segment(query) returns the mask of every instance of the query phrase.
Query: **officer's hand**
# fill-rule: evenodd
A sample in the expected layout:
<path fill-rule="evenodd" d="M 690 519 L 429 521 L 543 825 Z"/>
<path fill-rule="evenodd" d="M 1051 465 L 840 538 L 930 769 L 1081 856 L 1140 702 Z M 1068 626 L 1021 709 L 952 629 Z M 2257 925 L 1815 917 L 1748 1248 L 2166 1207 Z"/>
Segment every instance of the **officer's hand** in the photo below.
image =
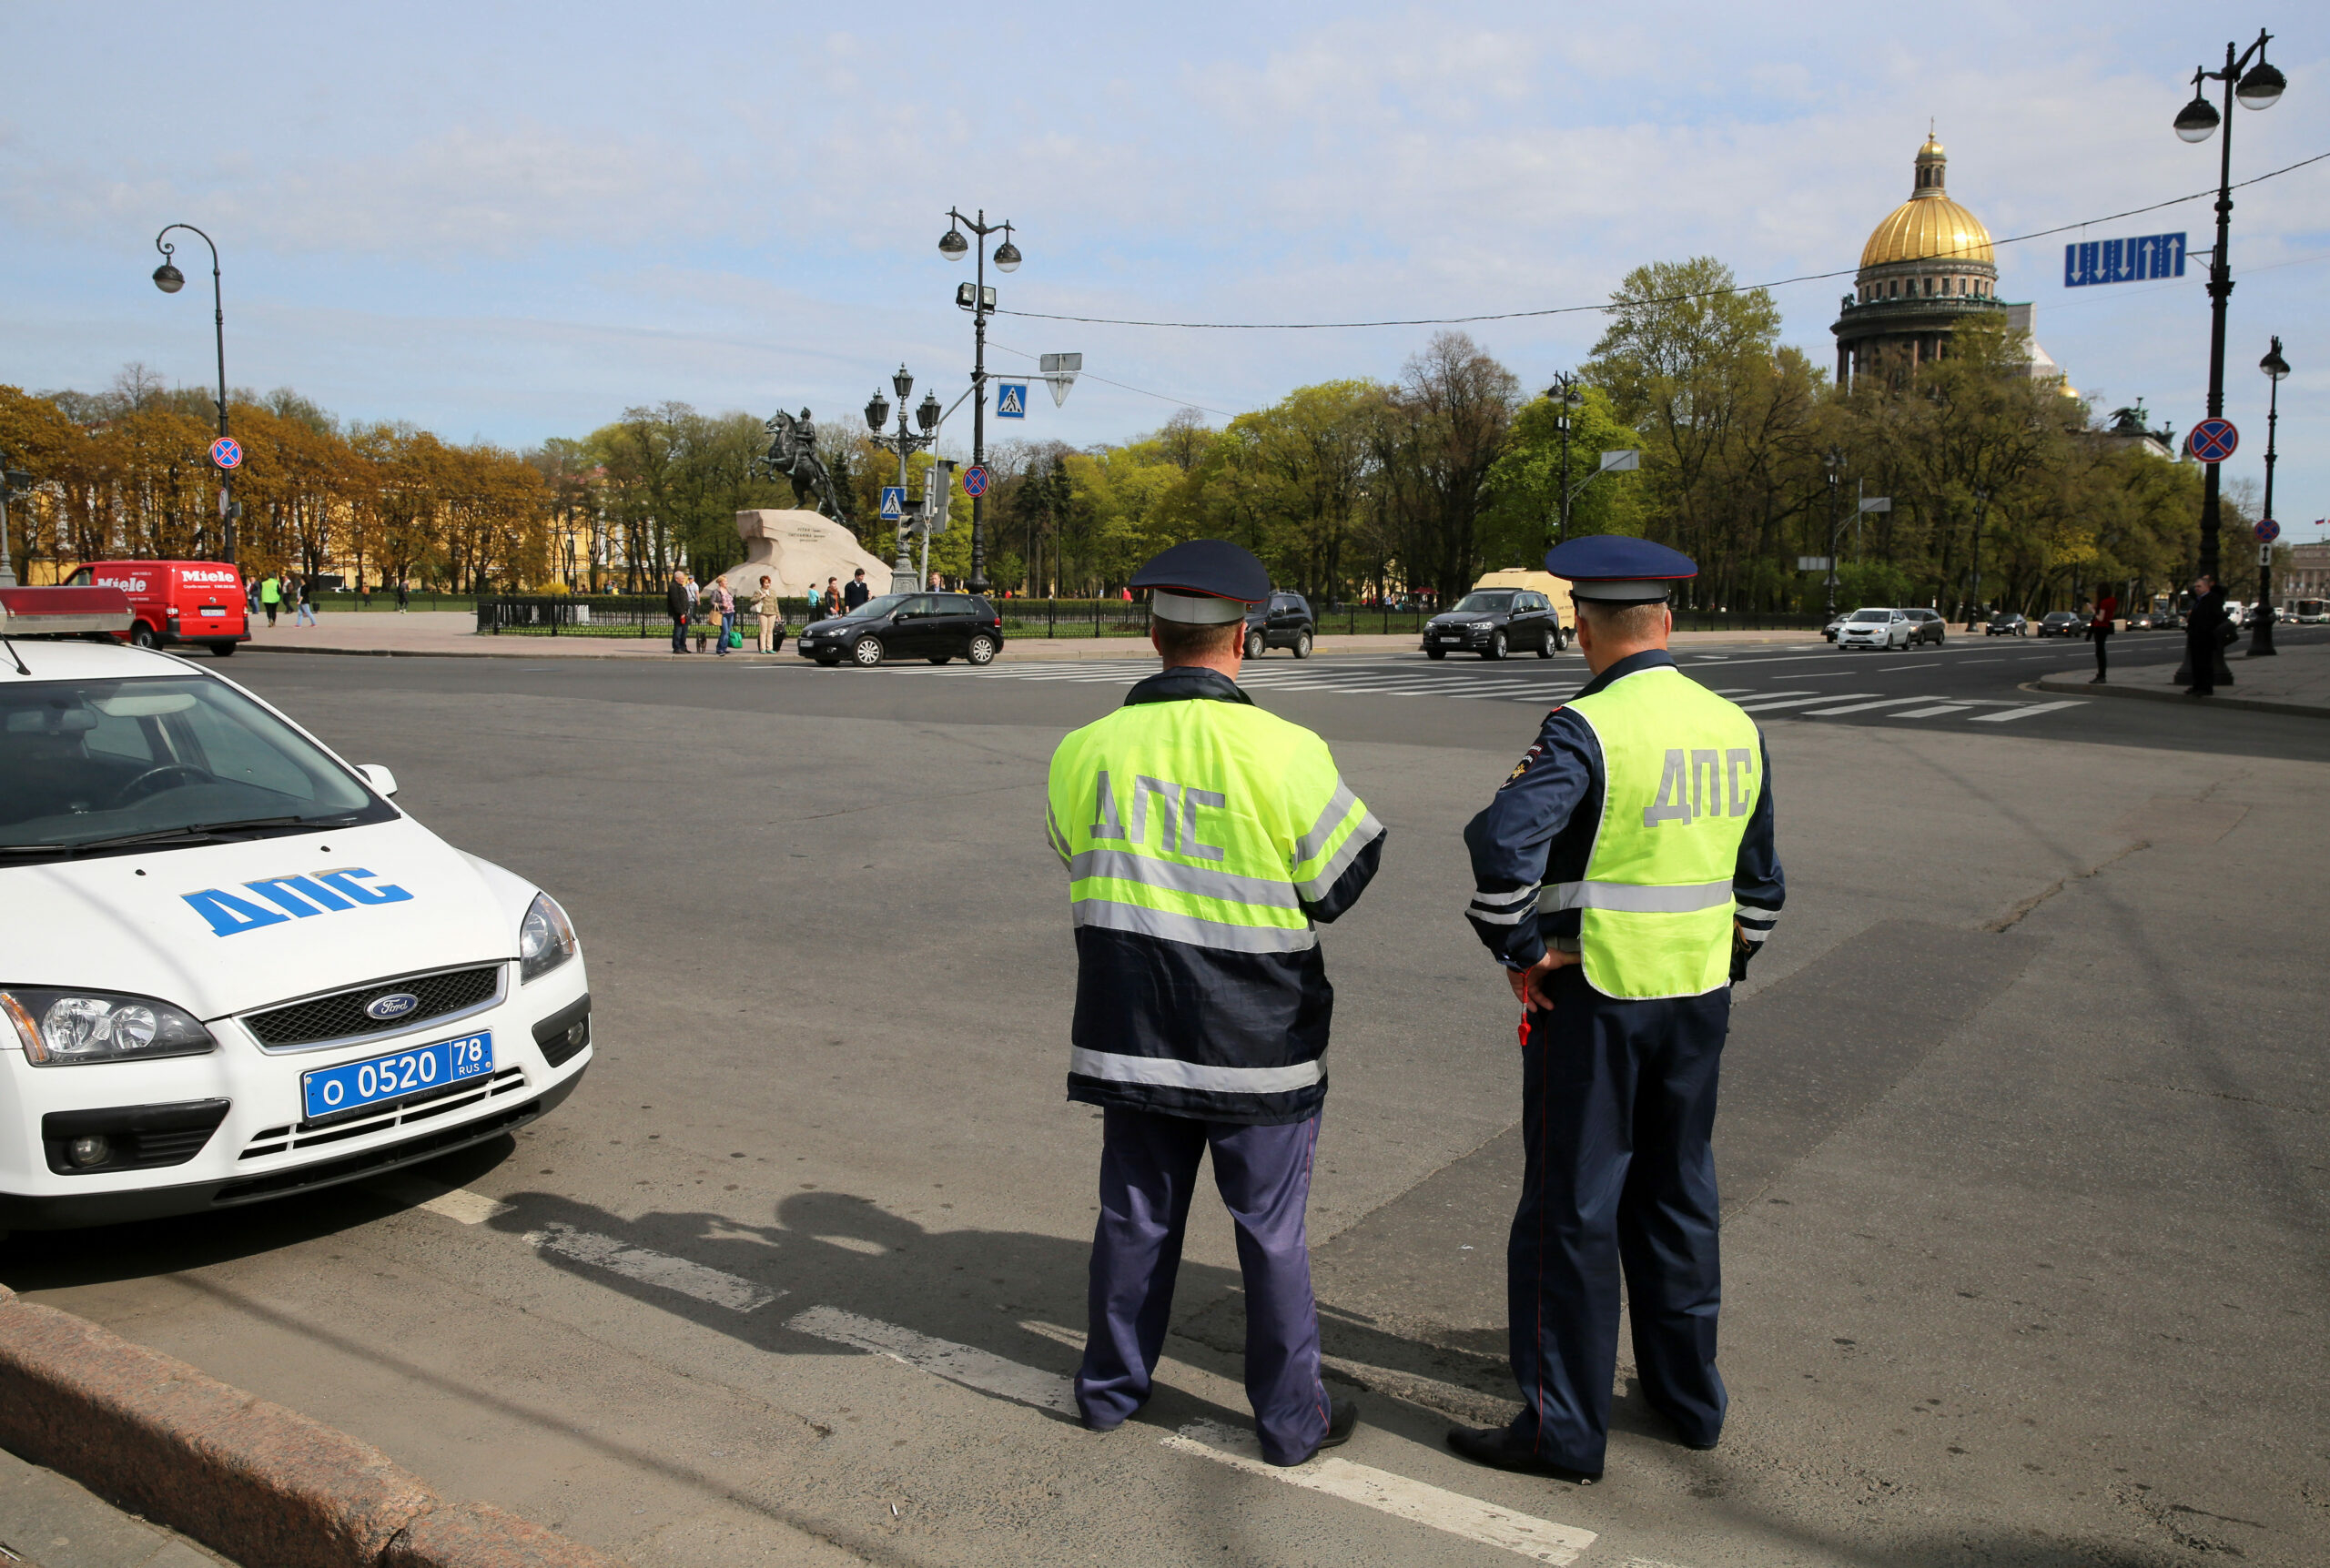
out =
<path fill-rule="evenodd" d="M 1550 1010 L 1555 1005 L 1549 986 L 1555 971 L 1581 962 L 1579 955 L 1549 948 L 1537 963 L 1525 970 L 1505 972 L 1516 1000 L 1525 1007 Z"/>

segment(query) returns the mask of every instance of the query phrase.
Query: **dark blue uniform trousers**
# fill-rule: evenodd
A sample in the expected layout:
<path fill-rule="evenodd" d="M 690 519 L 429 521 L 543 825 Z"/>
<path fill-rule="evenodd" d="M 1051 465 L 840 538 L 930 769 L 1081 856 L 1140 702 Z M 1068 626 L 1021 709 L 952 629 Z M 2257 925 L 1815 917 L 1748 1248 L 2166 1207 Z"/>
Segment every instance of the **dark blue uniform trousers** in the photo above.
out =
<path fill-rule="evenodd" d="M 1508 1247 L 1511 1362 L 1525 1407 L 1513 1427 L 1540 1459 L 1588 1474 L 1603 1471 L 1615 1372 L 1622 1268 L 1642 1392 L 1690 1444 L 1713 1444 L 1723 1423 L 1727 1394 L 1715 1367 L 1719 1297 L 1718 1210 L 1711 1138 L 1730 996 L 1728 986 L 1697 997 L 1652 1001 L 1617 1000 L 1594 990 L 1576 966 L 1555 972 L 1552 1011 L 1531 1011 L 1524 1053 L 1525 1182 Z"/>
<path fill-rule="evenodd" d="M 1313 1451 L 1328 1431 L 1329 1401 L 1320 1379 L 1320 1342 L 1308 1257 L 1305 1214 L 1320 1118 L 1289 1125 L 1249 1126 L 1111 1108 L 1105 1109 L 1100 1201 L 1089 1275 L 1089 1339 L 1074 1389 L 1085 1422 L 1098 1431 L 1116 1427 L 1147 1401 L 1168 1323 L 1185 1229 L 1200 1159 L 1211 1148 L 1216 1186 L 1232 1219 L 1246 1296 L 1246 1381 L 1264 1457 L 1280 1463 L 1297 1462 Z"/>

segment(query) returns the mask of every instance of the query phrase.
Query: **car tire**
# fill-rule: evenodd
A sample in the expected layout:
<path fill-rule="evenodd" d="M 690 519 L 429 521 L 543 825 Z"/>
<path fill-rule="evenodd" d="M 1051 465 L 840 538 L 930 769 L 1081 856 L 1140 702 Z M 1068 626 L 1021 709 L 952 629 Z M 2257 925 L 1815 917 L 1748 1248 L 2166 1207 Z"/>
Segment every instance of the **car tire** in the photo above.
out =
<path fill-rule="evenodd" d="M 933 665 L 944 665 L 952 662 L 952 655 L 934 655 L 927 658 L 927 662 Z"/>
<path fill-rule="evenodd" d="M 1427 658 L 1433 661 L 1440 661 L 1445 659 L 1447 650 L 1439 648 L 1429 648 L 1424 650 Z"/>
<path fill-rule="evenodd" d="M 1556 650 L 1556 634 L 1549 631 L 1540 636 L 1536 649 L 1537 656 L 1542 659 L 1550 659 Z"/>
<path fill-rule="evenodd" d="M 1304 660 L 1311 656 L 1314 644 L 1313 633 L 1306 630 L 1298 634 L 1292 650 L 1295 658 L 1299 660 Z"/>
<path fill-rule="evenodd" d="M 135 623 L 129 640 L 134 646 L 144 649 L 156 649 L 158 645 L 158 639 L 153 629 L 143 622 Z"/>
<path fill-rule="evenodd" d="M 858 639 L 852 646 L 850 652 L 853 662 L 862 668 L 876 667 L 883 662 L 885 651 L 879 639 L 869 635 Z"/>
<path fill-rule="evenodd" d="M 1262 657 L 1266 648 L 1266 643 L 1262 632 L 1251 631 L 1247 634 L 1244 657 L 1249 660 L 1258 660 Z"/>
<path fill-rule="evenodd" d="M 834 667 L 840 663 L 839 653 L 822 653 L 816 654 L 816 663 L 822 667 Z"/>
<path fill-rule="evenodd" d="M 1566 629 L 1557 630 L 1555 642 L 1557 652 L 1565 652 L 1572 640 L 1572 633 Z"/>
<path fill-rule="evenodd" d="M 998 646 L 991 637 L 984 633 L 972 636 L 967 647 L 966 656 L 968 663 L 976 666 L 984 666 L 992 663 L 998 653 Z"/>
<path fill-rule="evenodd" d="M 1506 657 L 1508 647 L 1505 632 L 1500 630 L 1494 632 L 1488 646 L 1484 649 L 1482 656 L 1486 661 L 1501 661 Z"/>
<path fill-rule="evenodd" d="M 225 658 L 233 655 L 237 646 L 233 642 L 222 642 L 211 643 L 211 652 L 215 657 Z"/>

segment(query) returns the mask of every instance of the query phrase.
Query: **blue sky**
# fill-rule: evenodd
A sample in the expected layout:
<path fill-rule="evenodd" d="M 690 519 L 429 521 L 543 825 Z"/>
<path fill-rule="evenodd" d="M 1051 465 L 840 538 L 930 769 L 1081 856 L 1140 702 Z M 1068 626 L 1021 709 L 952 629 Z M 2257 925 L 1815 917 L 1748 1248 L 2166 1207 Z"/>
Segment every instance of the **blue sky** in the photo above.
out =
<path fill-rule="evenodd" d="M 212 374 L 206 299 L 152 289 L 153 234 L 174 219 L 204 226 L 223 248 L 231 381 L 296 388 L 346 417 L 395 419 L 521 447 L 657 400 L 849 418 L 901 359 L 951 397 L 968 370 L 970 329 L 950 297 L 967 271 L 936 252 L 950 204 L 1014 219 L 1027 265 L 998 283 L 1006 309 L 1177 319 L 1294 320 L 1451 315 L 1597 303 L 1634 264 L 1712 253 L 1750 280 L 1851 268 L 1869 229 L 1910 191 L 1910 160 L 1931 116 L 1950 152 L 1950 189 L 2001 237 L 2137 207 L 2214 184 L 2217 144 L 2188 147 L 2169 130 L 2193 66 L 2278 18 L 2165 5 L 1739 6 L 1081 6 L 497 5 L 11 4 L 1 9 L 0 381 L 96 389 L 131 359 L 187 383 Z M 1393 377 L 1428 329 L 1208 334 L 1002 318 L 991 332 L 998 369 L 1048 349 L 1081 349 L 1089 375 L 1060 411 L 1038 392 L 1025 433 L 1088 444 L 1151 430 L 1182 404 L 1233 413 L 1332 376 Z M 2276 330 L 2298 372 L 2284 387 L 2277 509 L 2296 538 L 2330 509 L 2330 162 L 2237 194 L 2228 410 L 2245 435 L 2228 478 L 2261 478 L 2266 379 L 2253 368 Z M 2082 390 L 2186 427 L 2202 413 L 2209 317 L 2199 281 L 2063 290 L 2061 238 L 2001 250 L 2006 297 L 2037 302 L 2038 338 Z M 2330 150 L 2330 66 L 2322 27 L 2290 7 L 2272 56 L 2292 82 L 2276 108 L 2236 115 L 2236 178 Z M 1470 328 L 1533 388 L 1590 350 L 1599 318 L 1579 314 Z M 1841 278 L 1780 289 L 1786 336 L 1827 365 Z M 2207 245 L 2207 202 L 2093 229 L 2093 238 L 2181 228 Z"/>

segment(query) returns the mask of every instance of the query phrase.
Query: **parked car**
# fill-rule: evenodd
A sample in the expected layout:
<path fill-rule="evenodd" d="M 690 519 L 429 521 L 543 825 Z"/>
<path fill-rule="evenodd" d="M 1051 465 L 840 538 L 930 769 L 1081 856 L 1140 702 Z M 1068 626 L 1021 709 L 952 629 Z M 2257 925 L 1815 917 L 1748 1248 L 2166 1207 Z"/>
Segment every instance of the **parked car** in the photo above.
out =
<path fill-rule="evenodd" d="M 185 645 L 206 647 L 219 658 L 232 654 L 238 644 L 249 640 L 243 579 L 236 564 L 217 561 L 129 560 L 94 562 L 81 566 L 66 579 L 67 585 L 118 587 L 129 599 L 135 621 L 122 639 L 144 648 Z"/>
<path fill-rule="evenodd" d="M 1520 589 L 1494 589 L 1471 591 L 1452 610 L 1429 621 L 1423 630 L 1422 648 L 1428 657 L 1438 661 L 1453 651 L 1474 652 L 1485 660 L 1503 659 L 1508 652 L 1529 650 L 1547 659 L 1565 645 L 1566 636 L 1549 599 L 1542 592 Z"/>
<path fill-rule="evenodd" d="M 1268 602 L 1253 606 L 1247 613 L 1245 657 L 1257 660 L 1271 647 L 1288 648 L 1299 660 L 1309 657 L 1315 641 L 1315 618 L 1306 600 L 1299 593 L 1274 589 Z"/>
<path fill-rule="evenodd" d="M 809 625 L 795 641 L 796 652 L 828 667 L 847 659 L 862 667 L 873 667 L 896 655 L 919 656 L 940 665 L 959 655 L 976 666 L 990 663 L 1003 646 L 1000 615 L 986 599 L 960 593 L 907 593 L 878 596 L 847 613 Z"/>
<path fill-rule="evenodd" d="M 1912 634 L 1909 646 L 1928 642 L 1938 647 L 1943 644 L 1946 632 L 1946 623 L 1939 612 L 1930 609 L 1905 608 L 1902 612 L 1910 622 Z"/>
<path fill-rule="evenodd" d="M 2007 635 L 2021 637 L 2029 634 L 2030 622 L 2021 612 L 2001 612 L 1993 615 L 1984 628 L 1986 636 Z"/>
<path fill-rule="evenodd" d="M 1838 641 L 1839 632 L 1847 618 L 1846 614 L 1839 614 L 1831 619 L 1824 628 L 1824 636 L 1831 644 Z"/>
<path fill-rule="evenodd" d="M 1911 645 L 1912 625 L 1905 610 L 1888 607 L 1864 607 L 1854 611 L 1840 625 L 1837 641 L 1840 650 L 1855 648 L 1905 649 Z"/>
<path fill-rule="evenodd" d="M 2069 611 L 2050 612 L 2042 616 L 2037 627 L 2037 633 L 2040 637 L 2059 636 L 2073 638 L 2085 638 L 2089 628 L 2088 617 Z"/>

